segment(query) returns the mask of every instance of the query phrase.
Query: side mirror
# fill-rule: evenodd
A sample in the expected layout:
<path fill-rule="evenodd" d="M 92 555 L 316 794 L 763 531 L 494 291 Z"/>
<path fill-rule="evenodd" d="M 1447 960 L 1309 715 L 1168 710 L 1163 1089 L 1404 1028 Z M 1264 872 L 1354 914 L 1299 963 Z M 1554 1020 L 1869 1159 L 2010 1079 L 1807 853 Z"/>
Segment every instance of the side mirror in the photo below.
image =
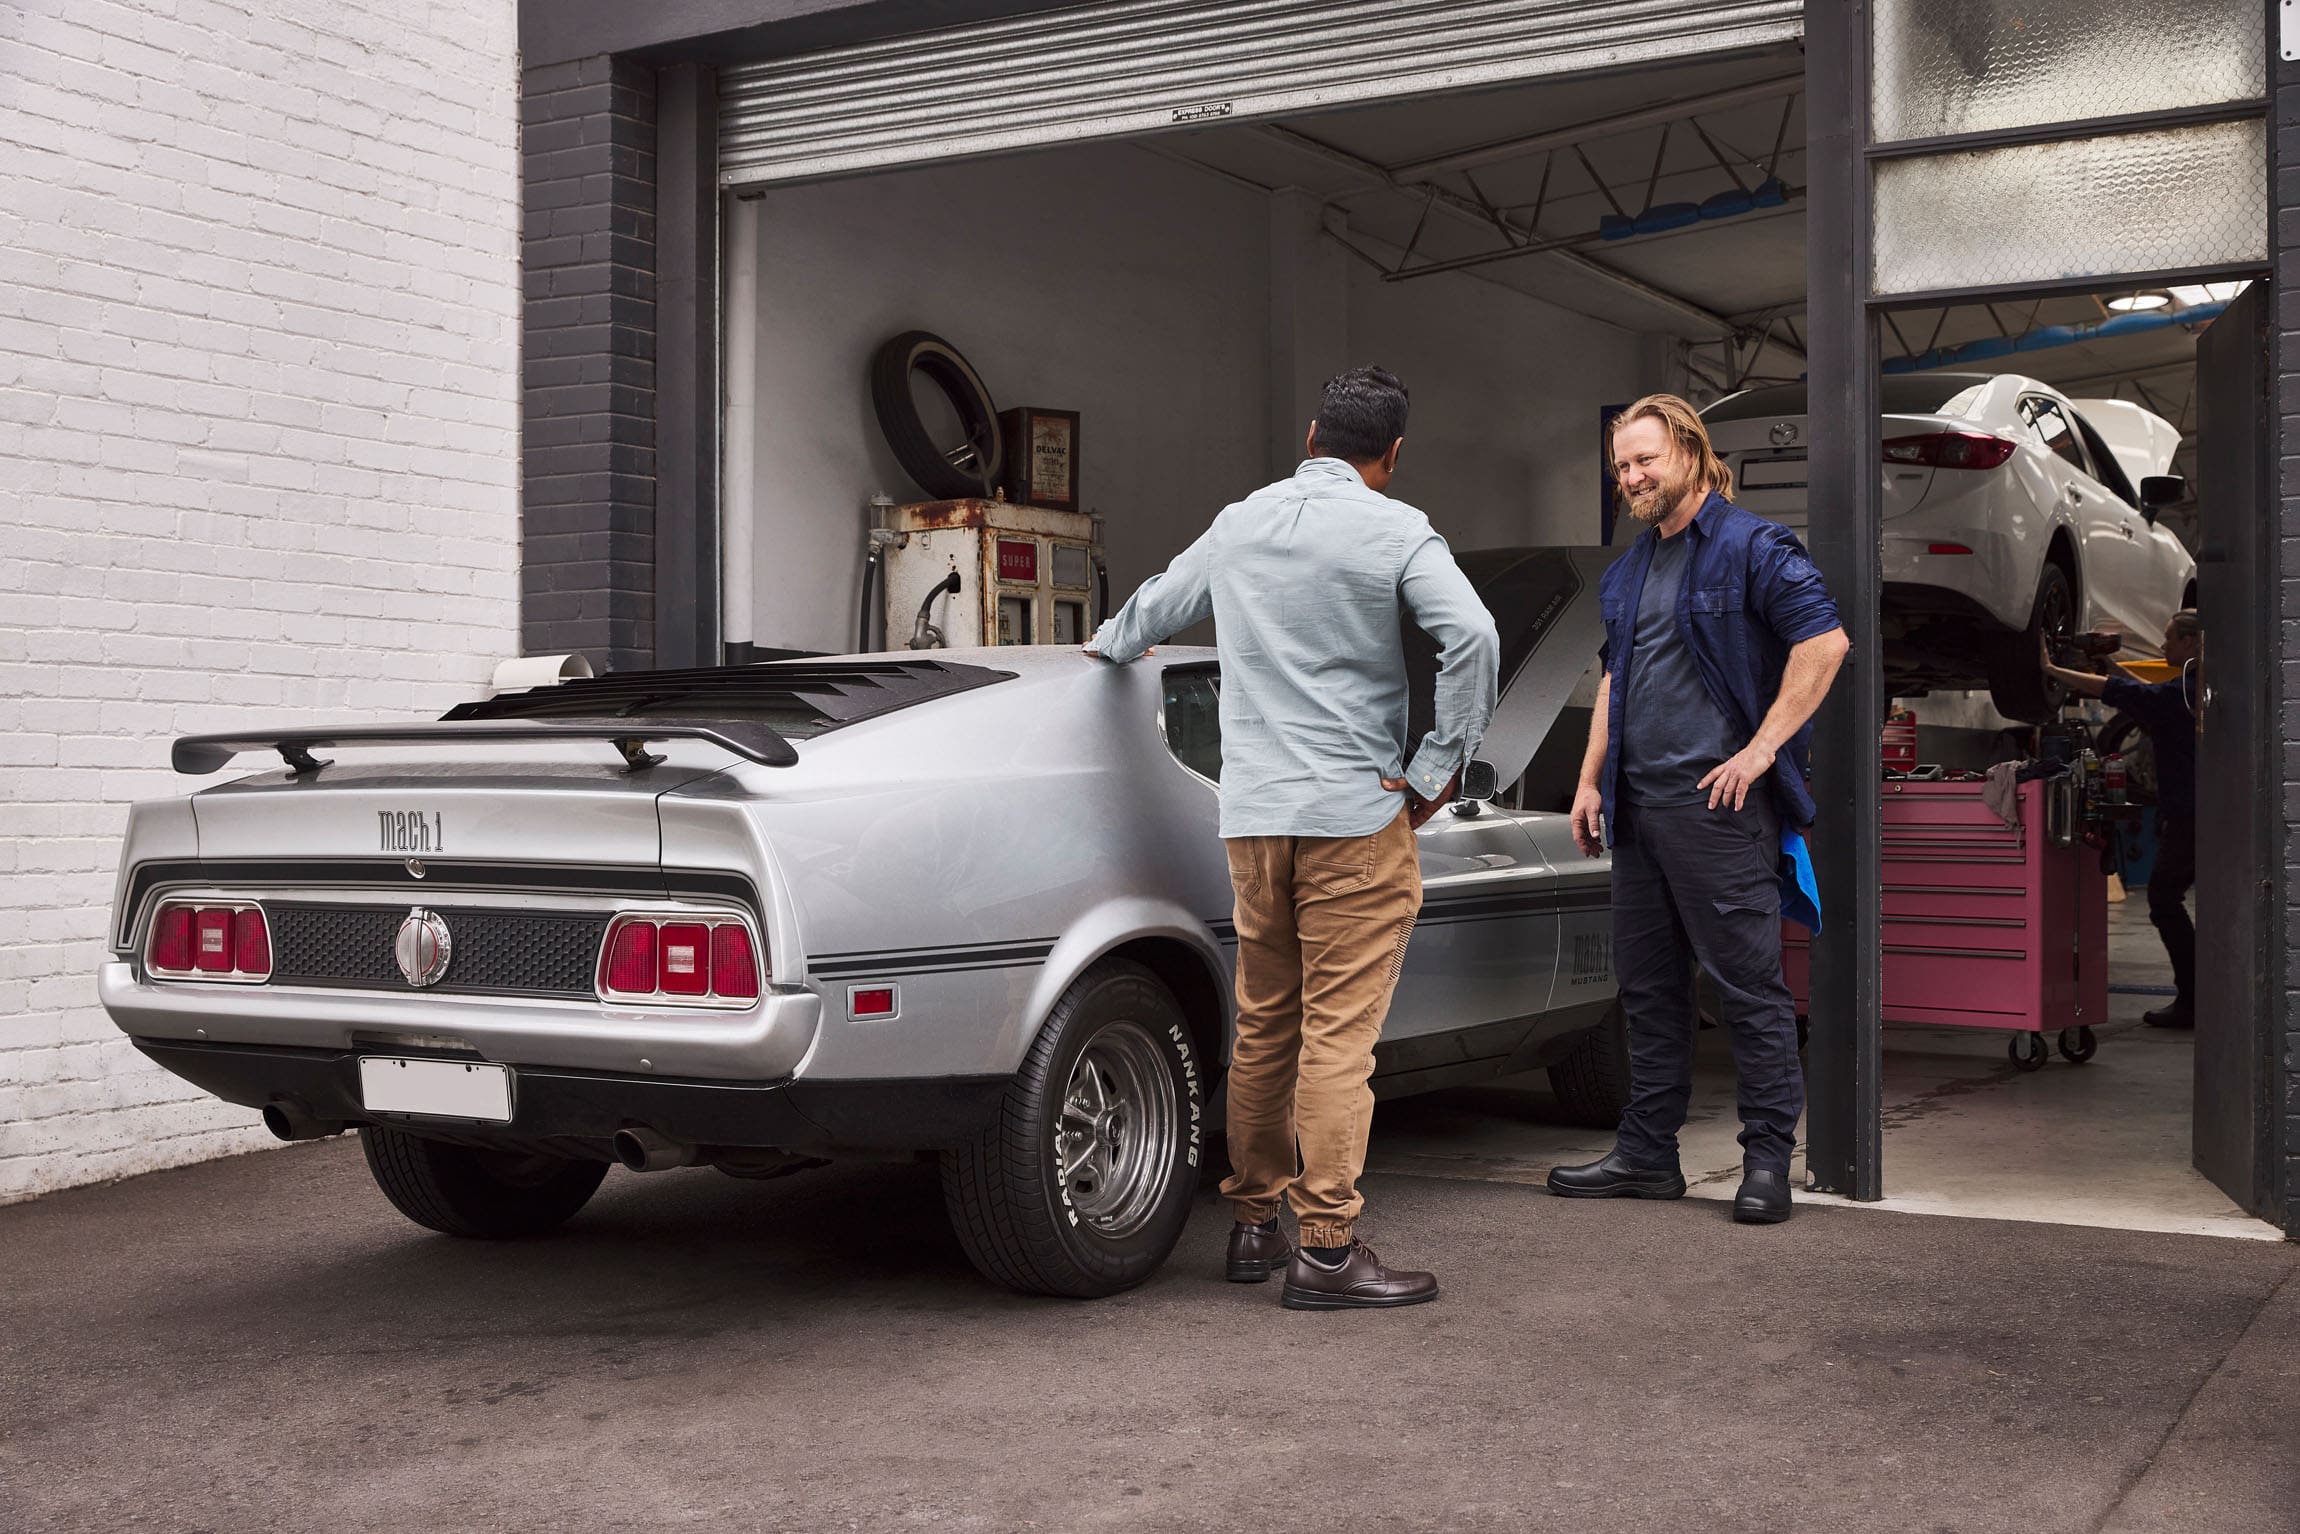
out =
<path fill-rule="evenodd" d="M 1462 800 L 1483 801 L 1492 799 L 1498 790 L 1497 773 L 1492 764 L 1484 760 L 1474 759 L 1464 767 L 1459 795 Z"/>
<path fill-rule="evenodd" d="M 2184 477 L 2176 475 L 2144 476 L 2138 486 L 2142 510 L 2153 519 L 2156 512 L 2182 502 L 2187 496 L 2187 485 Z"/>

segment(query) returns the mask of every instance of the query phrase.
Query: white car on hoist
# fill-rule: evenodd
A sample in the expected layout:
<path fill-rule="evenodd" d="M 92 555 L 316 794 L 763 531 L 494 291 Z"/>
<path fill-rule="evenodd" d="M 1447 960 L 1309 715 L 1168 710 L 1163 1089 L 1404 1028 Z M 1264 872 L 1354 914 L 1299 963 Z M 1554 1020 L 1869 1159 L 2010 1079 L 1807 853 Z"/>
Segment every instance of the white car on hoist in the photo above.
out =
<path fill-rule="evenodd" d="M 2187 498 L 2185 481 L 2168 472 L 2180 439 L 2172 423 L 2127 401 L 2070 398 L 2048 385 L 2024 376 L 1920 372 L 1883 378 L 1882 637 L 1887 689 L 1894 696 L 1986 687 L 2000 713 L 2036 723 L 2049 718 L 2060 700 L 2038 666 L 2039 636 L 2105 630 L 2122 634 L 2128 657 L 2154 657 L 2171 614 L 2195 602 L 2196 562 L 2157 513 Z M 1734 471 L 1738 504 L 1803 532 L 1807 522 L 1807 453 L 1812 435 L 1805 383 L 1745 389 L 1702 412 L 1717 450 Z"/>

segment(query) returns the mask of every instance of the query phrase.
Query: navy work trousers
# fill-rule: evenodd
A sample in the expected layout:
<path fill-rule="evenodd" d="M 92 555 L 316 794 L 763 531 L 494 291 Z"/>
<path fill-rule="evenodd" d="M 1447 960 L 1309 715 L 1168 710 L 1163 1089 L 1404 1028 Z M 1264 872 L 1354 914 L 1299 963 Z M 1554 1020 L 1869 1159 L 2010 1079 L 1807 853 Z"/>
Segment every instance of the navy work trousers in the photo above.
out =
<path fill-rule="evenodd" d="M 1761 788 L 1743 809 L 1617 804 L 1613 831 L 1614 963 L 1627 1022 L 1633 1093 L 1618 1132 L 1618 1150 L 1633 1163 L 1650 1167 L 1678 1165 L 1678 1138 L 1690 1100 L 1697 1019 L 1693 980 L 1696 960 L 1714 983 L 1735 1059 L 1745 1167 L 1787 1173 L 1804 1100 L 1794 1007 L 1781 970 L 1778 818 Z"/>

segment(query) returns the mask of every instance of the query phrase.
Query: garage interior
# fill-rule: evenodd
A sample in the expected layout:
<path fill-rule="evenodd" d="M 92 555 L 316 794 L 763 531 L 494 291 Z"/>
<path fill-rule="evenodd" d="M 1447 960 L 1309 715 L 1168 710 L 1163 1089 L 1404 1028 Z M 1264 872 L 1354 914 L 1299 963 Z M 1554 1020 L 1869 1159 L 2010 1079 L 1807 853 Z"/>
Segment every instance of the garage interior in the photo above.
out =
<path fill-rule="evenodd" d="M 734 188 L 724 205 L 727 521 L 770 555 L 729 577 L 726 638 L 768 650 L 852 649 L 873 497 L 919 499 L 882 437 L 863 381 L 872 350 L 890 335 L 923 328 L 964 352 L 999 403 L 1078 411 L 1083 506 L 1100 517 L 1113 601 L 1159 569 L 1227 502 L 1292 468 L 1321 380 L 1355 361 L 1379 360 L 1413 390 L 1414 412 L 1396 494 L 1424 509 L 1457 549 L 1615 541 L 1599 449 L 1605 411 L 1662 388 L 1702 402 L 1806 375 L 1806 107 L 1803 50 L 1792 44 L 1264 120 Z M 1894 1025 L 1884 1035 L 1885 1208 L 2274 1239 L 2278 1229 L 2243 1211 L 2190 1164 L 2194 1035 L 2141 1026 L 2170 983 L 2138 886 L 2113 888 L 2106 955 L 2111 1002 L 2090 1061 L 2017 1069 L 1997 1031 Z M 2245 284 L 2173 278 L 1884 312 L 1876 341 L 1883 374 L 2017 371 L 2078 398 L 2128 399 L 2173 423 L 2184 439 L 2173 469 L 2198 487 L 2196 339 Z M 1384 1104 L 1374 1139 L 1375 1166 L 1432 1175 L 1526 1181 L 1601 1152 L 1609 1138 L 1555 1124 L 1541 1076 Z M 2028 741 L 1979 694 L 1914 698 L 1922 761 L 1982 767 Z M 1740 1168 L 1724 1037 L 1711 1029 L 1685 1153 L 1694 1191 L 1729 1198 Z M 2193 551 L 2199 534 L 2193 498 L 2161 514 Z"/>

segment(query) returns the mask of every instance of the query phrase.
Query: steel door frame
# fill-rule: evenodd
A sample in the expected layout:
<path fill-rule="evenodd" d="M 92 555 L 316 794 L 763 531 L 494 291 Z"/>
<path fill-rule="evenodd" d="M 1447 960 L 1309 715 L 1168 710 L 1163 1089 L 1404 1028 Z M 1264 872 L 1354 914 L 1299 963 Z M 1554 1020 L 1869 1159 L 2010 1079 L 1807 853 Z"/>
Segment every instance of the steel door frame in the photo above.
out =
<path fill-rule="evenodd" d="M 1843 431 L 1815 434 L 1808 463 L 1812 503 L 1840 505 L 1843 517 L 1810 521 L 1808 542 L 1855 642 L 1847 668 L 1816 720 L 1813 757 L 1819 882 L 1829 933 L 1814 945 L 1808 1078 L 1807 1163 L 1811 1186 L 1868 1202 L 1883 1197 L 1881 977 L 1881 805 L 1876 793 L 1877 731 L 1886 700 L 1878 645 L 1882 490 L 1875 468 L 1883 449 L 1878 394 L 1882 314 L 1969 299 L 2036 297 L 2118 284 L 2242 277 L 2266 284 L 2266 265 L 2215 266 L 2175 272 L 2108 273 L 2048 282 L 1876 296 L 1869 290 L 1873 163 L 1883 158 L 2089 136 L 2266 112 L 2264 99 L 2188 110 L 1890 144 L 1871 139 L 1872 8 L 1868 0 L 1807 7 L 1809 388 L 1816 398 L 1843 399 L 1849 416 Z M 2277 845 L 2281 816 L 2262 790 L 2249 807 L 2258 847 Z M 2278 1020 L 2264 988 L 2254 1027 L 2272 1033 Z M 2276 943 L 2281 917 L 2271 914 L 2268 943 Z"/>

